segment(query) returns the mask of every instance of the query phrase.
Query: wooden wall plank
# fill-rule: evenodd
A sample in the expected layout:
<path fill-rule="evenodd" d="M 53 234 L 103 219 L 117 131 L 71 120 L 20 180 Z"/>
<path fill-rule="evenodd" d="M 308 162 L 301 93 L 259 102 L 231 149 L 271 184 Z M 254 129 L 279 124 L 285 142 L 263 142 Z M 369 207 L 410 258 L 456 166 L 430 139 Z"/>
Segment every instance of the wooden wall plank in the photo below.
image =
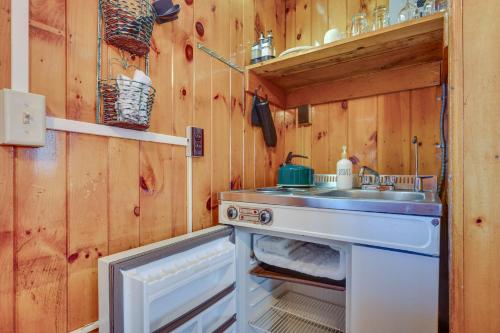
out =
<path fill-rule="evenodd" d="M 297 135 L 297 109 L 291 109 L 289 110 L 285 110 L 284 124 L 285 136 L 285 157 L 290 152 L 297 153 L 297 143 L 298 142 Z"/>
<path fill-rule="evenodd" d="M 336 173 L 336 168 L 337 162 L 341 159 L 342 147 L 343 145 L 347 145 L 348 141 L 348 101 L 343 102 L 331 103 L 329 105 L 328 135 L 329 139 L 329 173 Z M 348 148 L 348 154 L 353 152 L 352 148 Z"/>
<path fill-rule="evenodd" d="M 323 45 L 324 37 L 325 33 L 328 29 L 329 20 L 328 15 L 328 0 L 312 0 L 311 5 L 311 14 L 313 19 L 311 19 L 311 38 L 313 45 Z"/>
<path fill-rule="evenodd" d="M 310 160 L 311 158 L 311 165 L 314 169 L 316 173 L 329 173 L 329 143 L 330 139 L 329 134 L 329 104 L 323 104 L 312 107 L 312 146 Z"/>
<path fill-rule="evenodd" d="M 463 124 L 456 124 L 463 127 L 463 174 L 458 176 L 464 178 L 464 291 L 464 303 L 465 319 L 464 332 L 500 332 L 500 319 L 497 314 L 500 303 L 500 269 L 497 265 L 499 261 L 500 227 L 499 219 L 500 213 L 499 196 L 498 191 L 500 184 L 498 173 L 500 169 L 499 127 L 500 121 L 500 97 L 498 93 L 500 86 L 498 79 L 500 72 L 500 48 L 496 42 L 500 36 L 500 31 L 494 27 L 498 27 L 498 11 L 490 9 L 498 3 L 490 0 L 480 2 L 468 0 L 463 0 L 463 86 L 465 99 L 463 109 Z"/>
<path fill-rule="evenodd" d="M 343 33 L 345 33 L 347 28 L 347 24 L 349 20 L 347 16 L 347 0 L 328 0 L 328 23 L 329 29 L 335 28 L 339 29 Z"/>
<path fill-rule="evenodd" d="M 465 264 L 464 259 L 465 244 L 464 231 L 464 186 L 465 182 L 464 171 L 464 77 L 464 51 L 463 0 L 454 0 L 451 4 L 450 17 L 448 21 L 449 41 L 449 62 L 450 66 L 448 91 L 449 95 L 448 111 L 449 115 L 449 169 L 448 178 L 449 184 L 447 201 L 449 205 L 449 238 L 450 254 L 449 263 L 449 327 L 451 333 L 466 333 L 465 326 L 464 277 Z"/>
<path fill-rule="evenodd" d="M 193 40 L 193 30 L 194 10 L 192 2 L 187 1 L 182 5 L 182 9 L 179 14 L 179 18 L 172 23 L 172 30 L 173 48 L 172 52 L 173 64 L 173 92 L 174 96 L 173 109 L 173 135 L 180 136 L 185 136 L 187 126 L 192 123 L 193 93 L 193 59 L 194 55 Z M 163 26 L 155 25 L 155 28 Z M 169 24 L 163 25 L 168 26 Z"/>
<path fill-rule="evenodd" d="M 348 102 L 348 153 L 353 163 L 353 172 L 357 172 L 361 166 L 367 166 L 375 169 L 377 166 L 377 97 L 369 97 L 368 98 L 356 99 Z"/>
<path fill-rule="evenodd" d="M 67 20 L 67 112 L 67 118 L 77 120 L 91 122 L 95 122 L 96 93 L 96 76 L 95 71 L 97 59 L 97 43 L 96 39 L 97 33 L 97 0 L 75 0 L 67 2 L 66 10 Z"/>
<path fill-rule="evenodd" d="M 230 73 L 231 85 L 231 125 L 230 123 L 231 147 L 230 152 L 231 156 L 231 160 L 230 164 L 231 172 L 230 180 L 231 184 L 231 190 L 235 190 L 242 189 L 243 185 L 244 169 L 244 127 L 245 123 L 244 88 L 244 75 L 232 69 Z M 245 65 L 244 21 L 244 2 L 241 0 L 231 0 L 230 37 L 230 58 L 237 64 L 241 66 Z"/>
<path fill-rule="evenodd" d="M 378 106 L 378 135 L 377 146 L 378 166 L 377 170 L 381 173 L 386 174 L 410 174 L 411 148 L 410 125 L 410 92 L 402 92 L 400 93 L 377 96 Z"/>
<path fill-rule="evenodd" d="M 276 52 L 276 56 L 285 50 L 285 2 L 282 0 L 255 0 L 255 31 L 258 35 L 261 31 L 267 36 L 267 32 L 271 30 L 274 38 L 273 43 Z M 257 40 L 251 40 L 251 42 L 255 42 Z"/>
<path fill-rule="evenodd" d="M 297 0 L 296 7 L 296 39 L 296 46 L 308 46 L 313 45 L 312 26 L 312 10 L 313 0 Z M 306 156 L 311 157 L 311 144 L 312 130 L 310 126 L 297 127 L 297 140 L 298 140 L 295 153 Z M 310 159 L 303 159 L 299 163 L 308 166 L 312 165 Z"/>
<path fill-rule="evenodd" d="M 285 130 L 286 132 L 285 123 L 285 111 L 277 109 L 274 114 L 274 118 L 277 134 L 277 143 L 276 147 L 274 151 L 270 172 L 272 175 L 272 186 L 275 186 L 277 183 L 277 172 L 280 166 L 280 165 L 284 163 L 286 157 L 285 146 Z"/>
<path fill-rule="evenodd" d="M 193 229 L 198 230 L 211 225 L 212 219 L 211 184 L 211 169 L 212 147 L 212 121 L 212 109 L 211 62 L 211 58 L 199 49 L 195 48 L 195 80 L 194 87 L 195 91 L 193 120 L 194 126 L 199 127 L 204 129 L 204 156 L 201 158 L 193 159 L 193 174 L 197 176 L 193 178 Z M 211 16 L 211 1 L 198 1 L 194 3 L 195 31 L 196 41 L 202 43 L 208 47 L 212 47 L 212 39 L 215 38 L 212 26 Z"/>
<path fill-rule="evenodd" d="M 108 254 L 108 138 L 72 133 L 68 135 L 68 257 L 68 330 L 74 330 L 98 319 L 98 310 L 97 259 Z M 88 163 L 91 156 L 92 163 Z"/>
<path fill-rule="evenodd" d="M 312 45 L 311 26 L 311 0 L 296 0 L 296 9 L 295 32 L 296 37 L 295 46 L 308 46 Z"/>
<path fill-rule="evenodd" d="M 286 0 L 285 17 L 285 31 L 286 45 L 285 50 L 296 46 L 296 0 Z"/>
<path fill-rule="evenodd" d="M 11 41 L 10 12 L 11 0 L 0 0 L 0 40 L 4 41 L 3 44 L 4 45 L 3 50 L 0 54 L 0 89 L 10 87 L 11 67 L 10 57 L 11 53 Z"/>
<path fill-rule="evenodd" d="M 139 184 L 140 162 L 139 142 L 114 138 L 108 138 L 108 179 L 109 183 L 108 192 L 109 232 L 108 238 L 110 254 L 130 249 L 139 246 L 139 227 L 140 219 Z"/>
<path fill-rule="evenodd" d="M 427 87 L 433 87 L 440 84 L 440 76 L 441 66 L 440 62 L 431 63 L 366 74 L 361 76 L 317 84 L 303 88 L 294 89 L 289 91 L 286 97 L 288 107 L 296 107 L 300 105 L 309 103 L 314 104 L 319 104 L 331 102 L 378 95 Z M 312 88 L 316 92 L 312 97 L 310 93 Z"/>
<path fill-rule="evenodd" d="M 276 53 L 276 57 L 282 52 L 286 50 L 286 1 L 280 0 L 275 0 L 275 12 L 274 19 L 275 23 L 273 33 L 274 41 L 273 41 Z"/>
<path fill-rule="evenodd" d="M 46 96 L 46 106 L 47 114 L 50 115 L 64 118 L 66 115 L 66 94 L 60 92 L 66 92 L 66 0 L 54 0 L 50 1 L 42 0 L 30 0 L 30 85 L 30 92 L 37 93 Z"/>
<path fill-rule="evenodd" d="M 7 332 L 15 332 L 14 320 L 15 312 L 14 257 L 14 147 L 0 147 L 0 190 L 0 227 L 0 267 L 3 267 L 0 271 L 0 327 Z"/>
<path fill-rule="evenodd" d="M 175 175 L 172 180 L 172 186 L 170 190 L 172 193 L 172 236 L 178 236 L 187 233 L 187 171 L 186 148 L 181 146 L 172 146 L 172 170 L 169 172 Z"/>
<path fill-rule="evenodd" d="M 173 122 L 174 116 L 172 111 L 174 106 L 173 100 L 175 95 L 173 84 L 173 43 L 172 39 L 173 29 L 171 24 L 154 25 L 151 45 L 150 58 L 150 76 L 152 83 L 156 90 L 156 94 L 151 115 L 150 126 L 149 131 L 165 134 L 173 134 Z"/>
<path fill-rule="evenodd" d="M 437 99 L 440 95 L 440 87 L 430 87 L 432 88 L 420 89 L 412 91 L 410 96 L 411 118 L 411 137 L 417 136 L 419 141 L 419 173 L 435 175 L 439 174 L 440 167 L 439 130 L 439 116 L 440 118 L 439 108 L 440 103 Z M 411 173 L 415 173 L 415 159 L 414 150 L 412 146 L 411 163 Z"/>
<path fill-rule="evenodd" d="M 140 245 L 147 244 L 170 238 L 172 235 L 172 205 L 173 187 L 172 149 L 170 145 L 159 144 L 148 142 L 140 142 L 140 185 L 141 189 L 140 196 Z"/>
<path fill-rule="evenodd" d="M 26 148 L 17 148 L 15 167 L 15 215 L 16 291 L 16 331 L 21 332 L 67 332 L 67 297 L 66 210 L 58 207 L 66 207 L 66 134 L 48 131 L 46 138 L 46 146 L 38 149 Z"/>
<path fill-rule="evenodd" d="M 181 136 L 185 136 L 187 126 L 192 124 L 193 120 L 194 86 L 193 87 L 194 71 L 194 47 L 193 43 L 194 37 L 194 6 L 192 2 L 185 1 L 179 15 L 179 19 L 173 22 L 173 92 L 174 96 L 173 107 L 173 135 Z M 178 147 L 173 147 L 172 151 L 173 165 L 173 170 L 177 176 L 173 178 L 173 186 L 176 190 L 176 195 L 173 196 L 173 236 L 183 234 L 187 231 L 186 201 L 187 197 L 186 178 L 187 174 L 186 155 L 185 150 Z"/>
<path fill-rule="evenodd" d="M 212 61 L 212 151 L 218 153 L 213 155 L 212 160 L 212 177 L 211 202 L 213 206 L 217 206 L 217 193 L 230 189 L 230 116 L 231 112 L 230 99 L 230 70 L 228 66 L 212 58 Z M 229 58 L 230 50 L 230 39 L 226 38 L 218 38 L 221 34 L 226 33 L 230 27 L 230 3 L 226 0 L 214 0 L 211 15 L 211 20 L 215 35 L 212 45 L 217 52 L 226 58 Z M 214 208 L 212 211 L 212 225 L 218 224 L 218 209 Z"/>
<path fill-rule="evenodd" d="M 243 188 L 247 189 L 255 187 L 255 138 L 257 129 L 253 127 L 251 122 L 252 106 L 252 95 L 246 93 L 244 96 L 244 125 L 243 142 L 244 146 L 243 167 Z M 243 35 L 245 46 L 245 63 L 249 64 L 251 56 L 250 49 L 258 36 L 255 27 L 255 1 L 244 1 L 243 14 Z"/>
<path fill-rule="evenodd" d="M 259 126 L 255 132 L 255 177 L 255 188 L 266 187 L 266 169 L 269 164 L 269 158 L 262 130 Z"/>
<path fill-rule="evenodd" d="M 244 164 L 243 187 L 245 189 L 255 188 L 255 160 L 256 156 L 255 147 L 255 140 L 256 134 L 258 129 L 253 128 L 251 121 L 252 107 L 252 96 L 248 94 L 245 94 L 245 98 L 244 137 Z"/>

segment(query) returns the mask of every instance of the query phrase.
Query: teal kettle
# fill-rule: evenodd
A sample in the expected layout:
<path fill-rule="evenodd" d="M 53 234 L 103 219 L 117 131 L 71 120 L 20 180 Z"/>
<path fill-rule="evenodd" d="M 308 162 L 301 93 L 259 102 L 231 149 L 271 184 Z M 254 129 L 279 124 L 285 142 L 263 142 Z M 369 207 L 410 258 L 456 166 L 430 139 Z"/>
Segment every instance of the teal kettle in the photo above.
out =
<path fill-rule="evenodd" d="M 309 158 L 306 156 L 296 155 L 290 152 L 287 157 L 284 163 L 280 167 L 278 171 L 278 187 L 310 187 L 314 185 L 314 169 L 301 165 L 292 164 L 292 160 L 295 158 Z"/>

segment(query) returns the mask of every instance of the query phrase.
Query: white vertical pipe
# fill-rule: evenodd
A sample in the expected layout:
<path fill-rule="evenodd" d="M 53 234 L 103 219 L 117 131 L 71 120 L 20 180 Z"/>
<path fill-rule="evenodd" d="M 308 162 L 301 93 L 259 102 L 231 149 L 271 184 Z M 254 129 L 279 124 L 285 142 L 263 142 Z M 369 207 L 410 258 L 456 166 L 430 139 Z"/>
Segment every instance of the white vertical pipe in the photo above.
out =
<path fill-rule="evenodd" d="M 24 92 L 29 92 L 29 0 L 11 0 L 11 86 L 13 90 Z"/>
<path fill-rule="evenodd" d="M 191 157 L 187 157 L 187 232 L 192 234 L 193 230 L 193 213 L 192 215 L 193 207 L 193 188 L 192 184 L 193 178 L 193 170 L 192 166 L 193 158 Z M 188 144 L 188 149 L 190 149 L 190 144 Z"/>

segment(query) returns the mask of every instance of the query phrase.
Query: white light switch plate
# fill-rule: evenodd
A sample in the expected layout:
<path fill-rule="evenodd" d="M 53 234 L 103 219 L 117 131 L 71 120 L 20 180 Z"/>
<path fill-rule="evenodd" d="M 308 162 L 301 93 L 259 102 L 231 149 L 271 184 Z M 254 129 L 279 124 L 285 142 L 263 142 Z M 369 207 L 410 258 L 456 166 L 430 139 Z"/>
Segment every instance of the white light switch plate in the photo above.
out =
<path fill-rule="evenodd" d="M 14 145 L 39 147 L 45 145 L 46 119 L 46 115 L 45 96 L 5 89 L 0 91 L 0 144 L 7 145 Z"/>

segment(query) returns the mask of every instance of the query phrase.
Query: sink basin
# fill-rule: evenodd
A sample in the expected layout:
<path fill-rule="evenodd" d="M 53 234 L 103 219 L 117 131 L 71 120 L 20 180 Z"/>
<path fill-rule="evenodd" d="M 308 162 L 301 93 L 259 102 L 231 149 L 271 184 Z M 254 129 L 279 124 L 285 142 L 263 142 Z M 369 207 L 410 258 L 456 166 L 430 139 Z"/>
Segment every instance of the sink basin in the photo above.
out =
<path fill-rule="evenodd" d="M 290 206 L 329 209 L 381 213 L 428 216 L 434 216 L 438 217 L 442 215 L 442 206 L 439 198 L 434 192 L 414 192 L 406 190 L 386 191 L 364 190 L 359 189 L 345 190 L 337 190 L 329 188 L 313 187 L 300 189 L 292 188 L 265 188 L 254 190 L 247 190 L 224 192 L 219 194 L 219 200 L 224 201 L 237 201 L 247 203 L 253 203 L 283 206 Z"/>
<path fill-rule="evenodd" d="M 324 197 L 357 199 L 376 200 L 406 201 L 421 201 L 426 200 L 426 193 L 419 192 L 399 191 L 379 191 L 357 190 L 331 190 L 331 191 L 315 194 L 318 196 Z"/>

